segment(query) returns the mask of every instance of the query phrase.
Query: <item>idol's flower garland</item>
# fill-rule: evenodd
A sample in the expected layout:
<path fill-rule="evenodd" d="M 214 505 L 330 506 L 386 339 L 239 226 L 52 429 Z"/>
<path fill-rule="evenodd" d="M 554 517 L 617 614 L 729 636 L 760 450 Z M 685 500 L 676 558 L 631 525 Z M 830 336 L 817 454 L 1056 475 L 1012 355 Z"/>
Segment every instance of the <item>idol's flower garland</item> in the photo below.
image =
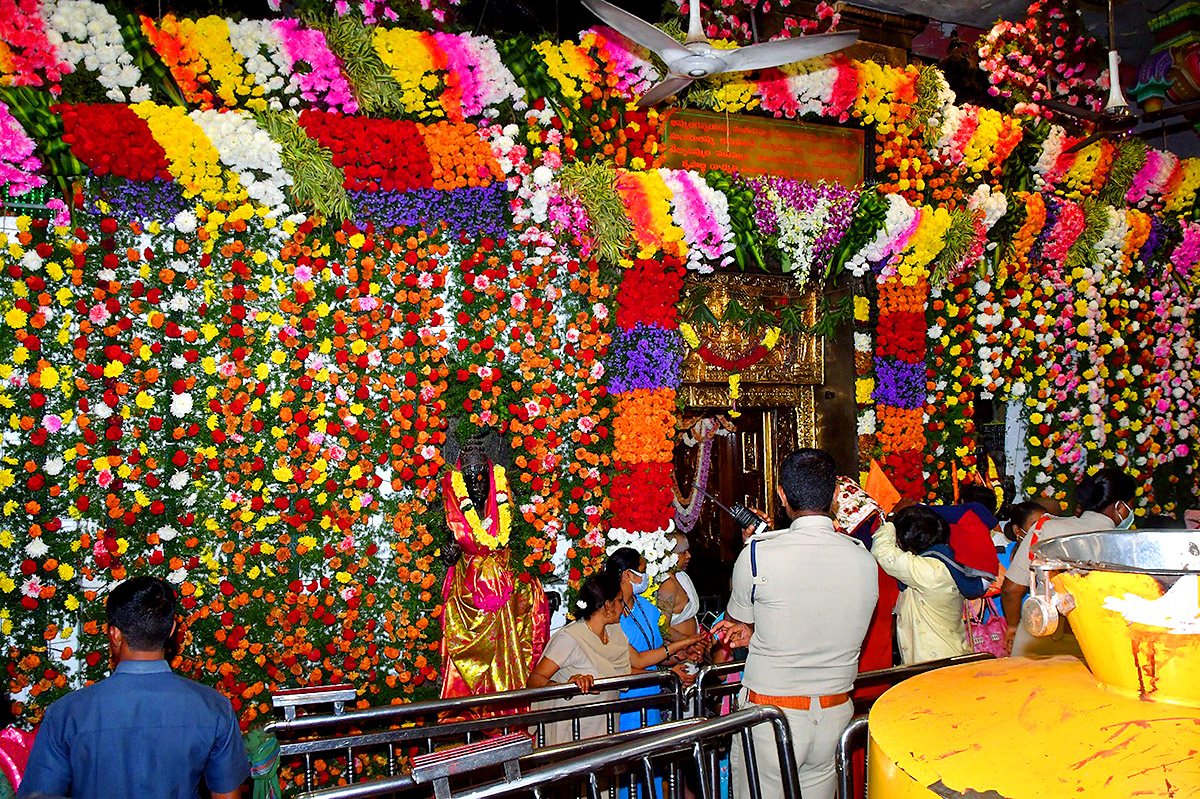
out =
<path fill-rule="evenodd" d="M 498 518 L 493 526 L 485 528 L 480 519 L 478 511 L 469 496 L 462 472 L 456 469 L 451 474 L 451 483 L 455 497 L 458 501 L 474 537 L 492 550 L 507 546 L 510 536 L 512 520 L 511 500 L 504 466 L 492 465 L 489 479 L 496 496 Z"/>
<path fill-rule="evenodd" d="M 13 118 L 7 105 L 0 101 L 0 185 L 5 186 L 11 196 L 18 197 L 45 184 L 45 178 L 38 174 L 42 165 L 40 160 L 35 154 L 36 143 L 26 133 L 17 120 Z"/>

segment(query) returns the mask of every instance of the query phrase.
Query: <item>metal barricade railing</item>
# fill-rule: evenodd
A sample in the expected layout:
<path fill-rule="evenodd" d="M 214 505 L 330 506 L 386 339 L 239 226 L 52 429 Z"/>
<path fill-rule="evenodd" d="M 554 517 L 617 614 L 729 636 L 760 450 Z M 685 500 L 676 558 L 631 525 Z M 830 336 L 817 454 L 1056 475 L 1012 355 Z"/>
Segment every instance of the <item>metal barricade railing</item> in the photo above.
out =
<path fill-rule="evenodd" d="M 745 661 L 737 661 L 728 663 L 706 666 L 699 671 L 695 682 L 691 690 L 693 708 L 696 716 L 711 716 L 720 698 L 737 695 L 741 688 L 741 681 L 725 682 L 726 676 L 744 671 Z M 856 676 L 853 689 L 898 683 L 907 678 L 940 668 L 991 659 L 993 655 L 986 653 L 976 653 L 932 661 L 863 672 Z"/>
<path fill-rule="evenodd" d="M 397 777 L 405 752 L 415 749 L 428 753 L 440 747 L 470 742 L 494 733 L 533 729 L 538 747 L 545 745 L 546 725 L 558 722 L 570 722 L 572 740 L 580 739 L 582 719 L 605 716 L 608 735 L 617 732 L 619 715 L 637 712 L 640 727 L 647 727 L 649 710 L 667 711 L 674 720 L 683 717 L 683 688 L 678 676 L 668 670 L 595 680 L 594 693 L 656 686 L 660 692 L 568 707 L 528 710 L 532 703 L 583 696 L 575 684 L 556 685 L 480 696 L 437 700 L 348 711 L 338 715 L 305 716 L 271 722 L 266 729 L 280 737 L 280 763 L 303 761 L 305 791 L 315 789 L 317 758 L 345 760 L 344 777 L 350 785 L 357 781 L 357 757 L 382 749 L 387 775 Z M 326 733 L 318 737 L 289 740 L 286 735 Z M 349 734 L 329 735 L 334 730 L 349 730 Z"/>
<path fill-rule="evenodd" d="M 839 798 L 844 799 L 853 799 L 854 789 L 854 773 L 852 765 L 852 758 L 855 751 L 866 746 L 867 740 L 868 718 L 866 714 L 854 716 L 840 736 L 835 755 L 835 767 L 839 788 Z"/>
<path fill-rule="evenodd" d="M 698 799 L 715 799 L 719 788 L 707 773 L 704 743 L 737 734 L 748 740 L 751 728 L 764 723 L 772 725 L 782 778 L 781 788 L 784 799 L 801 799 L 790 729 L 782 710 L 768 706 L 756 706 L 715 719 L 686 721 L 618 735 L 610 738 L 576 742 L 539 754 L 543 759 L 562 758 L 523 773 L 519 777 L 464 788 L 452 794 L 455 799 L 485 799 L 513 794 L 544 796 L 544 791 L 564 781 L 582 782 L 590 799 L 599 799 L 601 792 L 598 774 L 629 771 L 636 775 L 636 780 L 648 788 L 655 780 L 654 761 L 689 754 L 696 768 Z M 415 784 L 408 774 L 355 785 L 341 786 L 303 794 L 299 799 L 366 799 L 385 796 L 412 788 Z M 746 759 L 751 786 L 758 786 L 757 766 L 752 754 Z M 762 795 L 752 788 L 752 795 L 757 798 Z M 668 795 L 675 795 L 672 785 Z M 540 757 L 536 751 L 530 758 Z"/>
<path fill-rule="evenodd" d="M 693 706 L 697 717 L 702 717 L 715 708 L 722 697 L 737 695 L 741 688 L 741 681 L 726 682 L 725 678 L 744 669 L 744 660 L 705 667 L 698 674 L 694 687 Z M 853 688 L 858 689 L 898 683 L 911 677 L 941 668 L 994 658 L 990 653 L 976 653 L 943 659 L 863 672 L 857 675 Z M 867 715 L 861 715 L 854 718 L 840 739 L 835 760 L 838 782 L 841 787 L 843 799 L 850 799 L 853 785 L 853 772 L 851 762 L 855 752 L 866 744 Z M 715 774 L 718 767 L 718 753 L 713 750 L 710 754 L 709 770 Z"/>

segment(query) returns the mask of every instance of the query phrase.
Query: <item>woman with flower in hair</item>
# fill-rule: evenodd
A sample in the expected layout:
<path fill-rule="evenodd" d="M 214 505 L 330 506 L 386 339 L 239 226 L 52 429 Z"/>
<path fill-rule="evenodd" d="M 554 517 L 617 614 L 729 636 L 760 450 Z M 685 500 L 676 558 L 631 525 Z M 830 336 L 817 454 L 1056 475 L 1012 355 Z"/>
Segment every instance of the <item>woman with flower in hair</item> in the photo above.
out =
<path fill-rule="evenodd" d="M 620 580 L 604 572 L 597 572 L 585 580 L 571 609 L 576 620 L 562 628 L 552 636 L 528 680 L 527 687 L 538 688 L 552 684 L 575 683 L 584 695 L 591 693 L 595 679 L 631 674 L 629 642 L 618 623 L 623 609 Z M 617 691 L 607 691 L 585 698 L 573 697 L 536 704 L 534 709 L 547 709 L 555 707 L 575 707 L 582 703 L 611 702 L 617 699 Z M 605 714 L 579 719 L 581 739 L 607 734 L 607 723 Z M 571 741 L 571 726 L 569 722 L 559 722 L 546 726 L 546 746 Z"/>

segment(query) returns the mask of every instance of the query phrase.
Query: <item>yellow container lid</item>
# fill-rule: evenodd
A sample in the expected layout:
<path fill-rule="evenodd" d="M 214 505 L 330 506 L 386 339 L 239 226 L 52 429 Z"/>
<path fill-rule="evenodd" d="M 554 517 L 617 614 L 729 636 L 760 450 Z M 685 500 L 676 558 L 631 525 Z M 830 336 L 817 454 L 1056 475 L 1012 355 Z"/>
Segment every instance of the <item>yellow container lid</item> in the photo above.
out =
<path fill-rule="evenodd" d="M 1082 662 L 1070 657 L 1045 659 L 1007 658 L 941 669 L 906 680 L 889 690 L 875 703 L 870 714 L 869 796 L 873 799 L 904 799 L 922 796 L 1002 797 L 1006 799 L 1170 797 L 1200 797 L 1200 709 L 1138 700 L 1101 688 Z"/>

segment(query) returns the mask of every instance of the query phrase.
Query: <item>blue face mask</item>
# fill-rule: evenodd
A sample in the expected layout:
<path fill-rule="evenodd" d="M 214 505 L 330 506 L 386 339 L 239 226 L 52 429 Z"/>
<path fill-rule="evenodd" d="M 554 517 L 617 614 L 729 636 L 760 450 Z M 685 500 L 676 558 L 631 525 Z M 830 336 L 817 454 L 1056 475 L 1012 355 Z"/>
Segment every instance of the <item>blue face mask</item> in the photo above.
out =
<path fill-rule="evenodd" d="M 635 594 L 641 594 L 649 588 L 649 579 L 648 574 L 639 572 L 633 570 L 629 570 L 634 579 L 631 587 Z"/>
<path fill-rule="evenodd" d="M 1125 505 L 1128 511 L 1128 515 L 1115 525 L 1115 529 L 1122 530 L 1127 530 L 1131 528 L 1134 522 L 1134 514 L 1132 508 L 1126 503 L 1122 502 L 1121 504 Z"/>

